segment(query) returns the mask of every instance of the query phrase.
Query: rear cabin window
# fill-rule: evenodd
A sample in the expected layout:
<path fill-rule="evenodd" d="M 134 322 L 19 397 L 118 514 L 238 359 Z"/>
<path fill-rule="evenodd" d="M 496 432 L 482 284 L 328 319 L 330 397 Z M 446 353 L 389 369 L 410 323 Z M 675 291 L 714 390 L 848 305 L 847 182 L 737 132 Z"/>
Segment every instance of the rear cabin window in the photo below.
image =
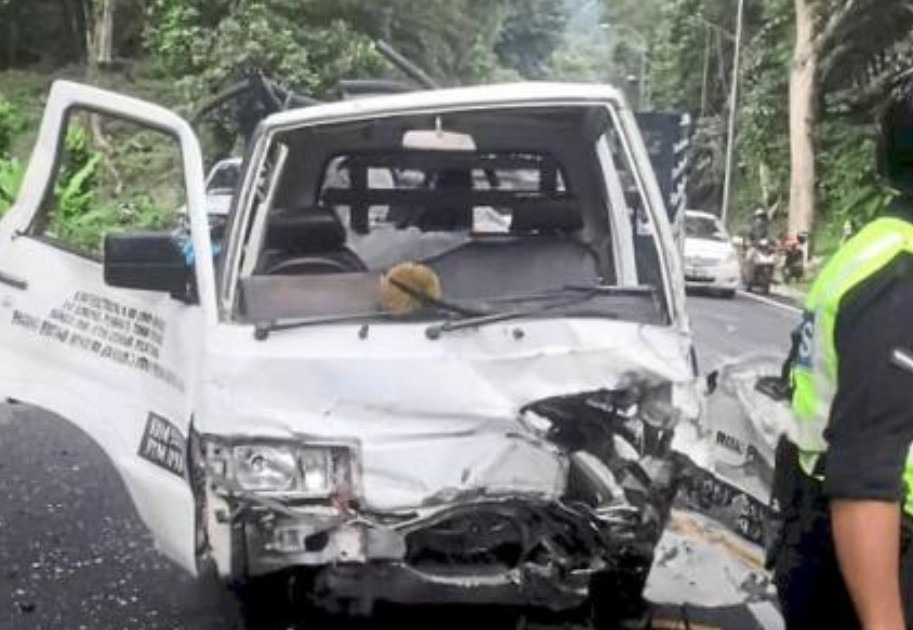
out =
<path fill-rule="evenodd" d="M 541 200 L 569 198 L 561 170 L 554 160 L 546 156 L 526 154 L 498 154 L 457 160 L 432 157 L 440 166 L 432 169 L 419 169 L 407 166 L 396 167 L 397 157 L 392 155 L 364 156 L 337 156 L 330 161 L 324 175 L 320 196 L 321 204 L 334 208 L 351 231 L 365 233 L 386 226 L 401 230 L 415 228 L 425 232 L 471 231 L 478 234 L 510 232 L 515 208 L 519 203 L 531 207 Z M 542 212 L 563 213 L 571 227 L 576 223 L 582 224 L 579 209 L 570 204 L 556 204 Z M 402 163 L 415 162 L 415 156 L 403 156 Z M 367 206 L 372 200 L 384 200 L 388 203 Z M 372 166 L 373 162 L 388 166 Z"/>

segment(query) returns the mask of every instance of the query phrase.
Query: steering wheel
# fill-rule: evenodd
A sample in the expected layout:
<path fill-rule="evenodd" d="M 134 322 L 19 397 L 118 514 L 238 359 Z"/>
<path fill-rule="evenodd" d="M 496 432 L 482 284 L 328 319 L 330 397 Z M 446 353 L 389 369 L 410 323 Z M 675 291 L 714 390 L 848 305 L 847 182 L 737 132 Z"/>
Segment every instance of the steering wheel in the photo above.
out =
<path fill-rule="evenodd" d="M 351 264 L 331 258 L 310 256 L 290 259 L 282 261 L 267 269 L 266 275 L 312 275 L 342 273 L 349 273 L 353 271 Z"/>

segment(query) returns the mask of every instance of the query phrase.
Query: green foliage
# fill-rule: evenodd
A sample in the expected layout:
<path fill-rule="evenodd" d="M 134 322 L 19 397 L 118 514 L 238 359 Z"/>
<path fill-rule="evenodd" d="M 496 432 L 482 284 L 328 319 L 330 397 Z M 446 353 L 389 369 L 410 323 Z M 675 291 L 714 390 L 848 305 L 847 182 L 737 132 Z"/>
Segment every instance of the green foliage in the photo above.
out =
<path fill-rule="evenodd" d="M 548 67 L 554 53 L 563 42 L 568 16 L 565 0 L 520 0 L 510 4 L 510 11 L 505 18 L 493 49 L 501 66 L 517 71 L 521 76 L 532 79 L 543 79 L 548 73 Z"/>
<path fill-rule="evenodd" d="M 764 9 L 762 27 L 746 48 L 739 142 L 743 167 L 743 189 L 739 192 L 744 206 L 761 201 L 768 207 L 780 210 L 784 219 L 789 196 L 790 168 L 789 131 L 789 68 L 792 61 L 794 30 L 794 9 L 792 0 L 769 0 Z M 846 220 L 860 227 L 884 209 L 891 195 L 881 185 L 875 171 L 875 149 L 872 129 L 868 123 L 876 118 L 874 110 L 851 118 L 841 111 L 822 107 L 815 137 L 818 200 L 816 211 L 819 227 L 818 250 L 837 242 Z M 872 45 L 870 38 L 857 35 L 849 46 L 844 40 L 837 49 L 828 48 L 822 63 L 827 66 L 831 56 L 864 58 Z M 828 101 L 829 90 L 837 89 L 841 81 L 822 77 L 822 101 Z M 844 86 L 851 80 L 848 73 L 842 80 Z M 824 11 L 833 12 L 835 7 L 827 6 Z M 766 182 L 762 180 L 762 173 L 767 173 Z M 850 69 L 844 65 L 838 72 Z"/>
<path fill-rule="evenodd" d="M 55 211 L 54 216 L 55 225 L 64 225 L 89 212 L 95 201 L 102 155 L 91 150 L 86 132 L 80 127 L 71 127 L 66 138 L 66 158 L 60 168 L 60 172 L 54 192 Z M 6 212 L 15 200 L 25 173 L 25 167 L 18 158 L 0 159 L 0 215 Z"/>
<path fill-rule="evenodd" d="M 0 97 L 0 217 L 11 207 L 17 196 L 24 174 L 24 168 L 21 162 L 11 155 L 14 141 L 16 134 L 20 132 L 24 124 L 17 108 L 10 102 Z"/>
<path fill-rule="evenodd" d="M 876 149 L 873 130 L 859 125 L 847 125 L 844 120 L 831 118 L 825 120 L 819 127 L 816 143 L 818 151 L 820 215 L 826 225 L 835 228 L 849 221 L 856 226 L 861 226 L 874 218 L 884 210 L 894 193 L 884 187 L 875 169 Z"/>
<path fill-rule="evenodd" d="M 97 178 L 98 168 L 102 159 L 102 154 L 93 154 L 91 158 L 69 177 L 63 177 L 55 190 L 56 209 L 55 218 L 60 221 L 65 222 L 78 219 L 79 217 L 88 213 L 95 198 L 96 189 L 93 182 Z"/>
<path fill-rule="evenodd" d="M 194 94 L 211 91 L 228 80 L 237 79 L 248 70 L 257 69 L 279 78 L 300 91 L 323 97 L 341 78 L 355 78 L 377 72 L 380 60 L 370 41 L 344 21 L 334 20 L 319 25 L 304 22 L 301 3 L 293 0 L 277 0 L 267 3 L 260 0 L 239 0 L 233 3 L 222 0 L 156 0 L 152 9 L 154 17 L 147 26 L 147 43 L 155 57 L 170 76 L 188 79 Z"/>
<path fill-rule="evenodd" d="M 0 217 L 11 207 L 17 196 L 24 174 L 25 169 L 19 160 L 15 158 L 7 159 L 0 157 Z"/>
<path fill-rule="evenodd" d="M 613 83 L 624 79 L 624 73 L 614 64 L 612 47 L 605 40 L 595 40 L 591 38 L 578 36 L 573 36 L 552 56 L 551 69 L 551 75 L 555 78 L 571 81 L 586 81 Z"/>
<path fill-rule="evenodd" d="M 118 67 L 124 57 L 135 61 L 127 73 L 109 72 L 94 77 L 108 87 L 175 106 L 178 94 L 186 107 L 252 70 L 259 70 L 301 92 L 329 98 L 340 79 L 398 75 L 378 54 L 372 41 L 383 37 L 443 83 L 481 82 L 494 78 L 545 77 L 556 49 L 564 40 L 566 0 L 390 0 L 384 3 L 353 0 L 117 0 L 114 49 Z M 87 120 L 71 125 L 65 140 L 66 148 L 53 192 L 54 210 L 47 229 L 53 236 L 97 252 L 101 235 L 113 226 L 160 227 L 168 224 L 180 202 L 172 201 L 176 172 L 162 152 L 144 134 L 112 127 L 91 130 Z M 66 61 L 85 62 L 86 33 L 95 0 L 32 0 L 28 3 L 0 1 L 0 40 L 12 42 L 0 51 L 0 67 L 48 63 L 55 76 Z M 14 81 L 4 81 L 4 92 L 16 106 L 0 99 L 0 213 L 8 208 L 19 187 L 24 170 L 22 158 L 30 151 L 50 73 L 19 72 Z M 221 119 L 202 134 L 216 133 L 216 140 L 232 137 L 230 126 Z M 132 83 L 152 69 L 156 82 Z M 76 68 L 58 74 L 77 79 L 84 71 Z M 61 44 L 59 54 L 45 45 L 52 40 Z"/>
<path fill-rule="evenodd" d="M 659 25 L 663 7 L 667 6 L 667 0 L 604 0 L 606 18 L 610 24 L 627 26 L 636 30 L 651 39 L 655 36 L 656 30 Z"/>
<path fill-rule="evenodd" d="M 97 182 L 97 177 L 90 177 L 91 174 L 97 174 L 97 169 L 93 169 L 88 173 L 85 166 L 92 162 L 99 163 L 98 154 L 93 150 L 88 133 L 84 126 L 71 124 L 68 128 L 65 139 L 64 157 L 59 180 L 66 181 L 73 179 L 79 179 L 87 187 L 94 186 Z"/>
<path fill-rule="evenodd" d="M 118 203 L 110 200 L 100 200 L 96 190 L 89 190 L 84 197 L 78 194 L 73 198 L 75 203 L 69 206 L 66 198 L 60 197 L 58 211 L 53 216 L 47 230 L 48 234 L 88 252 L 100 254 L 103 236 L 107 233 L 121 229 L 138 230 L 158 230 L 169 225 L 173 217 L 173 212 L 165 209 L 142 191 L 129 191 L 123 196 L 131 201 Z"/>
<path fill-rule="evenodd" d="M 362 0 L 312 0 L 306 5 L 305 14 L 312 24 L 322 24 L 332 20 L 343 20 L 356 31 L 374 39 L 385 39 L 442 84 L 472 83 L 485 81 L 498 71 L 498 59 L 494 49 L 506 20 L 518 13 L 526 6 L 551 4 L 546 0 L 388 0 L 384 2 L 366 2 Z M 529 21 L 520 20 L 517 24 L 538 24 L 539 16 L 529 16 Z"/>
<path fill-rule="evenodd" d="M 700 108 L 703 74 L 704 28 L 700 21 L 704 0 L 669 0 L 662 8 L 660 25 L 657 32 L 653 76 L 655 102 L 661 107 L 694 111 Z"/>
<path fill-rule="evenodd" d="M 895 0 L 878 4 L 883 10 L 875 10 L 872 0 L 861 0 L 853 6 L 866 8 L 858 19 L 845 19 L 830 41 L 822 44 L 818 123 L 815 140 L 817 176 L 818 248 L 838 242 L 845 220 L 859 226 L 881 211 L 890 197 L 876 178 L 874 152 L 870 124 L 875 118 L 875 105 L 884 100 L 884 86 L 878 87 L 879 66 L 870 64 L 900 36 L 907 37 L 911 13 Z M 732 213 L 737 219 L 760 205 L 772 210 L 776 218 L 785 221 L 790 191 L 789 83 L 795 32 L 795 8 L 793 0 L 747 0 L 736 148 L 735 206 Z M 721 162 L 726 141 L 724 120 L 728 112 L 727 99 L 730 85 L 732 41 L 721 29 L 734 30 L 736 2 L 721 0 L 670 0 L 664 3 L 656 33 L 654 74 L 655 99 L 662 106 L 704 113 L 707 118 L 697 122 L 693 146 L 696 172 L 692 182 L 692 199 L 714 211 L 719 205 L 723 171 Z M 821 27 L 842 10 L 850 5 L 845 0 L 821 0 Z M 858 80 L 872 72 L 874 93 Z M 864 92 L 868 101 L 854 97 Z"/>
<path fill-rule="evenodd" d="M 794 27 L 792 15 L 792 0 L 769 0 L 762 15 L 763 25 L 745 47 L 739 115 L 739 129 L 738 142 L 741 176 L 738 198 L 741 214 L 760 205 L 774 211 L 775 216 L 784 217 L 788 203 L 790 174 L 789 131 L 789 69 L 791 62 Z"/>
<path fill-rule="evenodd" d="M 236 51 L 250 41 L 264 42 L 264 51 L 284 49 L 288 43 L 305 44 L 311 65 L 293 64 L 298 70 L 309 67 L 320 75 L 327 75 L 321 87 L 331 87 L 338 78 L 394 71 L 379 60 L 369 42 L 384 38 L 443 84 L 484 82 L 504 70 L 528 77 L 544 77 L 552 54 L 562 42 L 567 13 L 566 0 L 388 0 L 382 3 L 359 0 L 275 0 L 266 4 L 261 0 L 242 0 L 228 7 L 227 0 L 204 1 L 156 0 L 155 11 L 160 17 L 148 33 L 152 49 L 162 58 L 177 62 L 168 66 L 172 72 L 186 73 L 187 59 L 204 61 L 192 64 L 202 71 L 206 61 L 212 59 L 211 41 L 219 36 L 213 34 L 227 20 L 241 20 L 251 31 L 261 28 L 257 24 L 268 25 L 262 38 L 235 29 L 231 43 Z M 286 79 L 297 87 L 314 89 L 314 82 Z M 318 60 L 330 60 L 329 73 Z M 347 62 L 334 70 L 334 65 L 347 58 Z M 334 31 L 345 37 L 334 37 Z"/>
<path fill-rule="evenodd" d="M 60 167 L 54 192 L 54 208 L 48 228 L 49 233 L 62 240 L 94 249 L 98 247 L 97 239 L 85 233 L 84 217 L 92 211 L 96 204 L 97 192 L 103 155 L 92 150 L 89 144 L 88 135 L 82 126 L 70 125 L 65 140 L 65 158 Z"/>
<path fill-rule="evenodd" d="M 22 126 L 22 120 L 16 107 L 8 101 L 4 100 L 0 96 L 0 157 L 10 153 L 12 147 L 13 139 L 20 130 Z"/>
<path fill-rule="evenodd" d="M 86 128 L 88 118 L 79 115 L 71 117 L 66 137 L 64 157 L 55 184 L 52 209 L 46 231 L 48 235 L 88 252 L 99 254 L 104 234 L 120 228 L 135 230 L 162 229 L 172 224 L 179 201 L 173 190 L 178 174 L 173 156 L 162 150 L 162 134 L 109 129 L 115 147 L 108 153 L 95 149 Z M 131 183 L 123 190 L 112 174 L 116 169 L 119 177 Z"/>

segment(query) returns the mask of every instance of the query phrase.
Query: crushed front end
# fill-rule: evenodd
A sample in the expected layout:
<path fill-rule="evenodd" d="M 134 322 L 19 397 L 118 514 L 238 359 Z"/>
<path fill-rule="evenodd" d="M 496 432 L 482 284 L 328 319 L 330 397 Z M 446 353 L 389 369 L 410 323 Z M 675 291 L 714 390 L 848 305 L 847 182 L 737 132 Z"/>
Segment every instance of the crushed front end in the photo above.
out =
<path fill-rule="evenodd" d="M 374 601 L 405 603 L 464 603 L 533 606 L 565 611 L 585 603 L 595 580 L 609 580 L 615 590 L 640 597 L 677 488 L 677 460 L 671 451 L 672 429 L 680 414 L 672 403 L 673 386 L 631 379 L 625 387 L 543 399 L 523 406 L 510 425 L 487 426 L 479 440 L 464 442 L 466 435 L 422 436 L 414 448 L 428 450 L 445 466 L 447 457 L 460 468 L 461 487 L 440 486 L 412 508 L 378 509 L 371 499 L 371 462 L 365 463 L 360 442 L 334 443 L 302 436 L 293 442 L 203 438 L 197 470 L 201 478 L 201 546 L 214 556 L 225 576 L 239 581 L 290 571 L 308 575 L 307 597 L 332 610 L 357 601 L 369 610 Z"/>

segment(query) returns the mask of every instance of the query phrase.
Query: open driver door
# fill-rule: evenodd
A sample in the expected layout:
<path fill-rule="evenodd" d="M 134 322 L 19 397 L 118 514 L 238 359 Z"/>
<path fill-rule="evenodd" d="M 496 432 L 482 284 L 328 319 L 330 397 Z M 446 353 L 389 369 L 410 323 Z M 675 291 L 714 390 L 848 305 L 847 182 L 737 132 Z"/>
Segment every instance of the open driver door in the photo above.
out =
<path fill-rule="evenodd" d="M 57 82 L 51 90 L 37 142 L 17 201 L 0 222 L 0 395 L 59 415 L 83 430 L 104 450 L 122 477 L 140 515 L 150 529 L 160 550 L 187 570 L 196 573 L 195 509 L 187 462 L 187 446 L 204 339 L 216 316 L 212 257 L 199 255 L 187 273 L 192 291 L 182 296 L 163 291 L 116 288 L 105 282 L 104 239 L 110 227 L 126 231 L 177 229 L 174 221 L 185 209 L 191 228 L 188 235 L 196 251 L 211 251 L 204 202 L 204 176 L 200 146 L 190 126 L 174 113 L 149 103 L 74 83 Z"/>

